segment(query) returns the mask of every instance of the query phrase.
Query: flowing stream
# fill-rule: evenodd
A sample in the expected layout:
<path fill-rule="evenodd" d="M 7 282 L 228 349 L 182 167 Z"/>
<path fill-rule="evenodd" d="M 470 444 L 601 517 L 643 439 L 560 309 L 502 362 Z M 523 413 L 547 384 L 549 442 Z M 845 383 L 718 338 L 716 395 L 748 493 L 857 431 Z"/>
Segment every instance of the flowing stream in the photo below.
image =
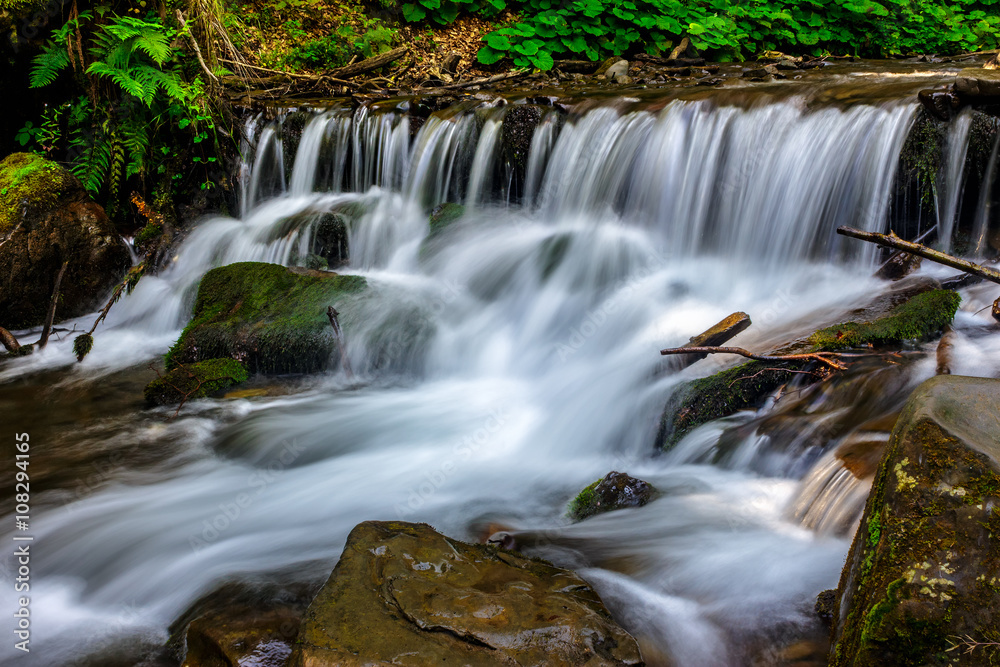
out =
<path fill-rule="evenodd" d="M 84 363 L 71 367 L 70 336 L 33 356 L 0 366 L 0 412 L 31 437 L 37 462 L 33 517 L 32 654 L 16 659 L 8 639 L 0 648 L 3 664 L 64 665 L 94 655 L 92 664 L 138 664 L 189 604 L 225 581 L 276 577 L 316 583 L 328 576 L 353 525 L 367 519 L 425 521 L 451 536 L 477 541 L 494 526 L 544 533 L 536 552 L 581 570 L 626 628 L 639 638 L 649 663 L 703 667 L 747 664 L 775 646 L 823 634 L 811 611 L 817 592 L 835 587 L 867 487 L 831 460 L 831 449 L 862 425 L 898 410 L 909 388 L 934 373 L 934 359 L 920 357 L 891 376 L 861 375 L 845 394 L 874 408 L 841 430 L 820 429 L 848 409 L 829 396 L 807 396 L 793 417 L 812 424 L 785 436 L 771 413 L 744 413 L 692 432 L 669 455 L 652 455 L 658 416 L 675 385 L 733 362 L 716 356 L 676 373 L 662 363 L 658 349 L 679 344 L 737 309 L 750 313 L 755 324 L 733 343 L 760 350 L 828 324 L 886 286 L 872 276 L 876 251 L 835 235 L 838 224 L 883 231 L 899 154 L 917 108 L 909 99 L 824 107 L 785 95 L 743 106 L 676 100 L 656 108 L 609 100 L 566 115 L 543 107 L 519 181 L 503 149 L 504 120 L 519 105 L 465 104 L 433 114 L 418 126 L 403 107 L 328 108 L 310 113 L 297 147 L 283 146 L 280 120 L 248 120 L 240 219 L 218 217 L 201 222 L 176 249 L 172 263 L 115 306 Z M 349 230 L 350 263 L 337 271 L 366 275 L 374 291 L 343 324 L 355 379 L 336 373 L 253 384 L 280 388 L 264 396 L 196 401 L 170 420 L 173 409 L 143 409 L 139 396 L 149 360 L 168 349 L 189 316 L 198 281 L 209 268 L 237 261 L 305 262 L 320 215 L 347 207 L 361 212 Z M 612 469 L 650 481 L 663 495 L 651 504 L 568 525 L 564 507 L 577 491 Z M 1000 371 L 1000 339 L 980 333 L 989 315 L 973 313 L 994 297 L 983 287 L 967 289 L 956 336 L 956 373 L 991 375 Z M 428 240 L 428 210 L 446 200 L 469 205 L 462 220 Z M 942 203 L 942 223 L 955 211 L 949 194 Z M 14 587 L 3 581 L 4 609 Z M 947 173 L 962 175 L 955 157 Z"/>

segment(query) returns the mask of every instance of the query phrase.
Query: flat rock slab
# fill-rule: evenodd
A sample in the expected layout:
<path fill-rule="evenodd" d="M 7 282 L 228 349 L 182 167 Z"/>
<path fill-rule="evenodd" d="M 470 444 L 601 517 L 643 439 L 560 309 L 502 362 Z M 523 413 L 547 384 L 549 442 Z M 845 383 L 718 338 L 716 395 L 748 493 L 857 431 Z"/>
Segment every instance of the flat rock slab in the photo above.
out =
<path fill-rule="evenodd" d="M 472 545 L 448 538 L 427 525 L 398 522 L 365 522 L 353 528 L 335 570 L 308 610 L 290 664 L 294 667 L 360 666 L 389 664 L 415 667 L 441 665 L 642 665 L 636 641 L 613 621 L 594 590 L 572 572 L 485 545 Z"/>
<path fill-rule="evenodd" d="M 972 97 L 993 97 L 1000 98 L 1000 69 L 972 68 L 965 68 L 958 73 L 954 89 L 961 95 Z"/>
<path fill-rule="evenodd" d="M 834 618 L 835 649 L 830 663 L 833 667 L 891 665 L 994 665 L 996 647 L 982 646 L 964 653 L 971 645 L 948 651 L 955 643 L 994 641 L 1000 631 L 1000 380 L 940 375 L 922 384 L 911 396 L 896 425 L 878 470 L 870 497 L 841 578 Z"/>

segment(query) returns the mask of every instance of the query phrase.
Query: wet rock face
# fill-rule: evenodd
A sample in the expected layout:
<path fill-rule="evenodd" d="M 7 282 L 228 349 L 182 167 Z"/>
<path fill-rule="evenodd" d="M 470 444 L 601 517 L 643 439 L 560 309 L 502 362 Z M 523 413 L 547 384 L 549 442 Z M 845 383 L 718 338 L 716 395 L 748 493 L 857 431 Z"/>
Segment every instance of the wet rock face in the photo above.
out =
<path fill-rule="evenodd" d="M 569 513 L 571 517 L 580 520 L 601 513 L 623 508 L 644 506 L 657 495 L 655 488 L 647 482 L 613 470 L 603 478 L 586 487 L 571 503 Z"/>
<path fill-rule="evenodd" d="M 43 324 L 57 274 L 64 260 L 70 263 L 61 284 L 61 295 L 56 315 L 58 320 L 82 315 L 93 310 L 121 278 L 131 263 L 128 251 L 102 208 L 92 201 L 78 180 L 62 167 L 33 154 L 20 153 L 9 156 L 0 163 L 0 325 L 12 330 Z"/>
<path fill-rule="evenodd" d="M 365 290 L 367 284 L 364 278 L 303 269 L 288 269 L 278 265 L 255 262 L 241 262 L 214 269 L 205 275 L 200 285 L 192 319 L 168 354 L 166 360 L 168 371 L 179 365 L 219 358 L 233 358 L 244 364 L 250 372 L 270 374 L 314 372 L 328 368 L 336 343 L 326 312 L 330 305 L 342 311 L 341 325 L 348 337 L 351 329 L 345 323 L 351 316 L 353 296 Z"/>
<path fill-rule="evenodd" d="M 833 635 L 835 646 L 831 660 L 832 666 L 930 665 L 988 665 L 996 658 L 991 647 L 980 647 L 970 653 L 947 652 L 956 637 L 978 642 L 990 639 L 1000 625 L 1000 387 L 1000 380 L 940 375 L 924 383 L 913 394 L 900 417 L 878 471 L 865 512 L 839 584 Z"/>
<path fill-rule="evenodd" d="M 353 529 L 333 574 L 308 609 L 289 664 L 295 667 L 344 667 L 377 664 L 416 666 L 443 665 L 642 665 L 636 641 L 612 620 L 595 592 L 572 572 L 488 546 L 467 544 L 445 537 L 427 525 L 396 522 L 364 522 Z"/>
<path fill-rule="evenodd" d="M 291 610 L 279 609 L 264 611 L 249 609 L 234 609 L 203 616 L 193 621 L 188 628 L 186 637 L 187 651 L 182 667 L 224 667 L 250 665 L 257 667 L 284 667 L 293 649 L 291 645 L 299 626 L 300 617 Z"/>

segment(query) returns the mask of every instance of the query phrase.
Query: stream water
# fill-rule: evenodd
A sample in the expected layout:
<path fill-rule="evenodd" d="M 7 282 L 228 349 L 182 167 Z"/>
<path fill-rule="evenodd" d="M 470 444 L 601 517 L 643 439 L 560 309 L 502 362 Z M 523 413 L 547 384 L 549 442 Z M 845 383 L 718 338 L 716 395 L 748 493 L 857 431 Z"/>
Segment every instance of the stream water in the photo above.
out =
<path fill-rule="evenodd" d="M 579 106 L 565 121 L 554 109 L 542 110 L 521 183 L 513 177 L 502 150 L 503 120 L 514 106 L 470 102 L 432 115 L 420 125 L 399 106 L 311 111 L 287 174 L 280 121 L 248 120 L 240 217 L 203 220 L 176 249 L 171 264 L 114 307 L 85 362 L 73 366 L 70 335 L 37 354 L 0 365 L 0 410 L 6 430 L 32 434 L 32 653 L 14 652 L 8 622 L 0 660 L 11 665 L 138 664 L 167 638 L 167 626 L 199 597 L 226 581 L 269 579 L 319 582 L 330 573 L 351 527 L 366 519 L 425 521 L 451 536 L 477 541 L 494 526 L 546 535 L 534 551 L 575 568 L 595 586 L 618 619 L 639 638 L 651 664 L 698 666 L 765 664 L 768 649 L 822 634 L 812 611 L 815 594 L 836 584 L 867 486 L 830 459 L 836 446 L 894 416 L 911 388 L 934 373 L 933 348 L 891 369 L 859 369 L 827 393 L 806 396 L 790 410 L 743 414 L 697 429 L 665 456 L 651 449 L 664 401 L 680 381 L 709 374 L 732 360 L 715 356 L 675 373 L 657 355 L 737 310 L 749 312 L 755 324 L 733 343 L 760 350 L 831 323 L 887 286 L 872 276 L 877 254 L 833 233 L 838 224 L 884 231 L 898 158 L 917 108 L 911 95 L 846 105 L 822 105 L 793 91 L 740 103 L 677 99 L 654 106 L 626 98 Z M 199 278 L 213 266 L 247 260 L 300 264 L 309 251 L 318 215 L 348 203 L 365 211 L 350 229 L 350 264 L 337 270 L 366 276 L 375 292 L 344 325 L 354 379 L 338 373 L 254 383 L 263 396 L 194 401 L 179 411 L 143 408 L 140 387 L 155 375 L 145 366 L 174 342 L 189 315 Z M 968 287 L 956 322 L 954 374 L 1000 374 L 1000 337 L 988 331 L 990 289 Z M 664 494 L 650 505 L 567 525 L 565 504 L 583 487 L 613 469 L 650 481 Z M 428 242 L 427 211 L 446 199 L 469 205 L 463 220 Z M 2 605 L 13 609 L 13 560 L 4 558 Z M 939 210 L 951 225 L 959 183 L 951 182 Z M 946 178 L 961 179 L 959 148 L 953 148 Z M 2 540 L 11 545 L 13 517 L 5 515 Z M 924 275 L 951 275 L 927 266 Z"/>

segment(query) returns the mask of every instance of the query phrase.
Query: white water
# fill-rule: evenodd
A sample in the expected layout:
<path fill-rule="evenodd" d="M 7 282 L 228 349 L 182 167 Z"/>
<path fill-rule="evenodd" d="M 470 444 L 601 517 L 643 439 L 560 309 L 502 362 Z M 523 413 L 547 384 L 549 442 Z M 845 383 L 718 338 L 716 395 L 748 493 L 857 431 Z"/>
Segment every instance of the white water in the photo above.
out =
<path fill-rule="evenodd" d="M 550 116 L 532 142 L 527 189 L 532 206 L 489 204 L 498 129 L 487 117 L 482 133 L 471 111 L 430 117 L 410 144 L 408 118 L 396 113 L 320 113 L 306 129 L 290 177 L 281 171 L 283 147 L 273 127 L 261 132 L 244 218 L 205 220 L 181 245 L 172 264 L 121 302 L 95 337 L 95 352 L 65 380 L 82 382 L 165 351 L 184 325 L 199 278 L 211 267 L 244 259 L 287 263 L 308 253 L 312 222 L 318 213 L 352 201 L 367 211 L 350 231 L 351 270 L 365 275 L 377 294 L 343 322 L 357 383 L 332 373 L 298 394 L 279 398 L 198 401 L 166 424 L 167 409 L 125 415 L 101 427 L 114 439 L 156 449 L 169 460 L 152 471 L 119 470 L 91 494 L 64 505 L 53 495 L 46 510 L 34 517 L 33 654 L 17 664 L 61 665 L 120 636 L 162 642 L 169 621 L 226 577 L 288 570 L 313 581 L 327 577 L 352 526 L 365 519 L 425 520 L 449 535 L 473 539 L 487 522 L 551 531 L 554 557 L 578 566 L 644 646 L 691 667 L 748 664 L 747 645 L 793 637 L 810 626 L 814 595 L 835 585 L 848 545 L 846 537 L 816 534 L 787 517 L 799 483 L 787 475 L 761 476 L 742 463 L 723 467 L 685 463 L 681 456 L 650 458 L 658 415 L 673 385 L 727 363 L 719 358 L 702 361 L 677 376 L 662 372 L 658 348 L 676 345 L 737 309 L 750 312 L 756 324 L 734 342 L 750 348 L 827 323 L 875 288 L 868 250 L 843 243 L 832 233 L 838 224 L 881 229 L 896 162 L 914 107 L 903 105 L 808 112 L 794 100 L 746 109 L 677 102 L 656 114 L 598 108 L 559 127 Z M 651 505 L 563 528 L 565 504 L 579 489 L 614 468 L 648 480 L 666 493 Z M 427 207 L 444 200 L 479 202 L 475 210 L 421 254 Z M 0 370 L 0 380 L 70 361 L 69 340 Z M 11 642 L 4 642 L 0 656 L 12 660 Z M 711 437 L 713 424 L 690 437 Z M 4 609 L 13 588 L 4 581 Z"/>

